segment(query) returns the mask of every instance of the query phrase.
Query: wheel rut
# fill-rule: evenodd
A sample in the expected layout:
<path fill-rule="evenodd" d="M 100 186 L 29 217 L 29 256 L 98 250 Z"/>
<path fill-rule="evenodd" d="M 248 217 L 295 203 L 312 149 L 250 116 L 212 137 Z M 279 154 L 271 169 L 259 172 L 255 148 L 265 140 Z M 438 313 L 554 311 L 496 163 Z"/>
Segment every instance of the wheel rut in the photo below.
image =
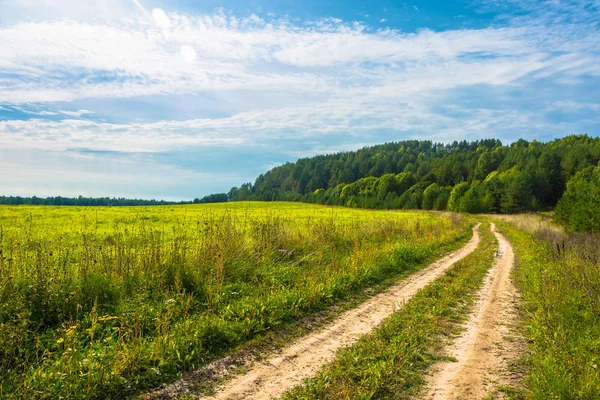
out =
<path fill-rule="evenodd" d="M 493 223 L 491 229 L 498 241 L 497 261 L 486 277 L 473 311 L 467 320 L 465 332 L 449 348 L 448 355 L 456 359 L 456 362 L 445 362 L 437 364 L 432 368 L 433 372 L 428 381 L 425 399 L 432 400 L 502 398 L 503 394 L 498 390 L 502 385 L 514 386 L 518 384 L 519 374 L 515 372 L 514 365 L 525 345 L 521 336 L 513 328 L 518 322 L 517 306 L 518 294 L 510 278 L 514 262 L 514 253 L 511 245 L 504 235 L 497 230 Z"/>

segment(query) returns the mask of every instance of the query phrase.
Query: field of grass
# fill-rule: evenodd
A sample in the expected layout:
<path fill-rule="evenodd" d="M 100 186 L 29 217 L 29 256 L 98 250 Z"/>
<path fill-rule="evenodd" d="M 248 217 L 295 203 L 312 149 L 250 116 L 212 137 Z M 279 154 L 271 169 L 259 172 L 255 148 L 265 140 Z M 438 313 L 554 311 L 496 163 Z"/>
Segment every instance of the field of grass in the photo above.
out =
<path fill-rule="evenodd" d="M 529 371 L 524 383 L 528 390 L 527 397 L 534 399 L 600 399 L 600 237 L 592 234 L 565 234 L 561 228 L 550 224 L 535 216 L 503 217 L 504 223 L 498 224 L 513 244 L 517 257 L 516 282 L 523 297 L 526 330 L 530 351 L 526 360 Z"/>
<path fill-rule="evenodd" d="M 285 324 L 410 269 L 461 245 L 470 235 L 470 227 L 464 218 L 443 214 L 368 211 L 284 203 L 239 203 L 212 205 L 153 207 L 149 208 L 0 207 L 0 398 L 123 398 L 180 376 L 183 371 L 194 369 L 254 337 Z"/>
<path fill-rule="evenodd" d="M 457 323 L 465 317 L 486 273 L 493 265 L 496 246 L 496 241 L 487 224 L 480 227 L 482 239 L 478 248 L 471 254 L 460 261 L 449 271 L 417 294 L 399 311 L 384 321 L 380 327 L 362 338 L 354 345 L 340 352 L 334 362 L 315 377 L 308 380 L 305 384 L 290 391 L 284 398 L 291 400 L 327 399 L 409 399 L 416 395 L 422 387 L 426 368 L 441 357 L 444 341 L 440 339 L 457 332 Z"/>

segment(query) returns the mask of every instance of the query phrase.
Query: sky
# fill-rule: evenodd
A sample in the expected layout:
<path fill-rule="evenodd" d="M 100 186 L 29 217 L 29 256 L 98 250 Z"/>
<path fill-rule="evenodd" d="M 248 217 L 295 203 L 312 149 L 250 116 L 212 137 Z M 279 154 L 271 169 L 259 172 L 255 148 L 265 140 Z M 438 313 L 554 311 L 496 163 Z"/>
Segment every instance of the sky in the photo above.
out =
<path fill-rule="evenodd" d="M 391 141 L 422 139 L 445 142 L 496 137 L 507 143 L 520 139 L 547 141 L 573 134 L 600 135 L 600 0 L 415 0 L 411 1 L 305 0 L 0 0 L 0 195 L 41 196 L 99 196 L 187 200 L 231 189 L 282 163 L 313 155 L 349 150 Z"/>

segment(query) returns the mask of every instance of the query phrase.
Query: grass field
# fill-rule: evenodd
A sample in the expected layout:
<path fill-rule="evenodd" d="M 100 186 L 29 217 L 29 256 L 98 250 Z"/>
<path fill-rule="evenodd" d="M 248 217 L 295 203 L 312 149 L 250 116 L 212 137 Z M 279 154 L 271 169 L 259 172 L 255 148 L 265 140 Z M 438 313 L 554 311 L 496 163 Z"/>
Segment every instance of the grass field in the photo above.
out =
<path fill-rule="evenodd" d="M 172 379 L 215 358 L 263 332 L 294 322 L 297 318 L 320 309 L 459 246 L 469 237 L 470 227 L 465 219 L 447 214 L 367 211 L 285 203 L 237 203 L 224 205 L 104 208 L 0 206 L 0 398 L 123 398 Z"/>

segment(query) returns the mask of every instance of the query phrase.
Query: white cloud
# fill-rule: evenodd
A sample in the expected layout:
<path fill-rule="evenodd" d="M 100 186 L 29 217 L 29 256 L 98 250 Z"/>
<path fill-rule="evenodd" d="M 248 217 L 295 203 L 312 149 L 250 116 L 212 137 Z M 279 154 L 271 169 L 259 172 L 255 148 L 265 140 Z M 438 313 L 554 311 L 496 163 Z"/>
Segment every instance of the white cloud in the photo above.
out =
<path fill-rule="evenodd" d="M 183 59 L 188 63 L 193 63 L 196 59 L 197 55 L 196 52 L 191 46 L 187 45 L 183 45 L 180 50 L 180 53 Z"/>
<path fill-rule="evenodd" d="M 498 135 L 514 132 L 521 134 L 549 133 L 550 125 L 545 119 L 545 113 L 558 110 L 557 105 L 547 105 L 544 109 L 530 110 L 471 108 L 466 111 L 459 105 L 452 105 L 447 97 L 413 92 L 404 99 L 396 99 L 392 93 L 378 93 L 345 99 L 333 99 L 326 102 L 303 106 L 245 112 L 229 117 L 146 123 L 113 124 L 79 120 L 47 121 L 37 119 L 24 121 L 0 121 L 0 142 L 3 148 L 69 150 L 80 149 L 102 151 L 149 153 L 181 151 L 185 149 L 196 149 L 201 152 L 221 147 L 274 148 L 283 143 L 315 143 L 313 151 L 329 147 L 342 136 L 345 142 L 334 145 L 345 149 L 372 137 L 372 142 L 389 140 L 390 136 L 433 138 L 442 141 L 490 136 L 490 131 Z M 576 132 L 579 126 L 593 126 L 600 122 L 595 113 L 586 120 L 552 123 L 551 132 Z M 437 110 L 442 105 L 448 112 Z M 573 102 L 567 102 L 568 106 L 573 109 Z M 381 132 L 388 133 L 382 140 Z"/>
<path fill-rule="evenodd" d="M 188 146 L 213 146 L 242 144 L 244 139 L 238 137 L 220 135 L 214 131 L 214 127 L 222 124 L 216 124 L 211 120 L 205 120 L 160 122 L 151 124 L 116 124 L 100 123 L 83 120 L 48 121 L 39 119 L 24 120 L 16 120 L 0 121 L 0 142 L 4 148 L 19 148 L 64 150 L 69 149 L 87 149 L 101 151 L 140 152 L 157 152 L 171 150 L 180 150 Z M 203 128 L 212 129 L 204 133 Z"/>
<path fill-rule="evenodd" d="M 600 39 L 598 32 L 573 25 L 562 27 L 560 33 L 547 27 L 514 27 L 434 32 L 426 30 L 411 34 L 390 30 L 371 31 L 359 24 L 350 24 L 328 18 L 305 26 L 296 26 L 286 19 L 264 20 L 254 15 L 241 19 L 218 13 L 211 16 L 189 16 L 153 9 L 153 19 L 141 18 L 100 23 L 85 23 L 72 21 L 20 23 L 0 30 L 0 41 L 4 44 L 0 59 L 0 70 L 23 78 L 0 81 L 0 101 L 15 104 L 29 102 L 68 101 L 83 98 L 129 97 L 171 93 L 198 93 L 214 90 L 280 91 L 291 93 L 318 93 L 324 96 L 348 96 L 348 89 L 364 88 L 369 90 L 404 80 L 415 71 L 431 71 L 443 88 L 458 82 L 452 70 L 467 75 L 485 67 L 493 80 L 501 72 L 505 77 L 520 76 L 520 71 L 529 69 L 532 60 L 541 67 L 600 75 L 600 59 L 596 45 Z M 406 82 L 406 88 L 416 88 L 416 82 Z M 569 57 L 578 61 L 564 63 Z M 503 70 L 510 65 L 513 71 Z M 436 87 L 429 82 L 427 88 Z"/>
<path fill-rule="evenodd" d="M 130 16 L 134 10 L 133 3 L 123 0 L 11 0 L 7 1 L 2 1 L 0 5 L 0 19 L 3 24 L 12 24 L 16 22 L 33 21 L 44 21 L 70 19 L 75 19 L 80 21 L 97 22 L 109 22 Z"/>
<path fill-rule="evenodd" d="M 164 30 L 168 30 L 171 26 L 171 23 L 169 18 L 167 15 L 163 10 L 159 8 L 156 8 L 152 10 L 152 17 L 156 23 L 160 28 Z"/>
<path fill-rule="evenodd" d="M 83 110 L 74 111 L 70 111 L 60 110 L 59 113 L 70 117 L 74 117 L 78 118 L 86 115 L 95 114 L 91 111 L 85 110 L 81 109 Z"/>

